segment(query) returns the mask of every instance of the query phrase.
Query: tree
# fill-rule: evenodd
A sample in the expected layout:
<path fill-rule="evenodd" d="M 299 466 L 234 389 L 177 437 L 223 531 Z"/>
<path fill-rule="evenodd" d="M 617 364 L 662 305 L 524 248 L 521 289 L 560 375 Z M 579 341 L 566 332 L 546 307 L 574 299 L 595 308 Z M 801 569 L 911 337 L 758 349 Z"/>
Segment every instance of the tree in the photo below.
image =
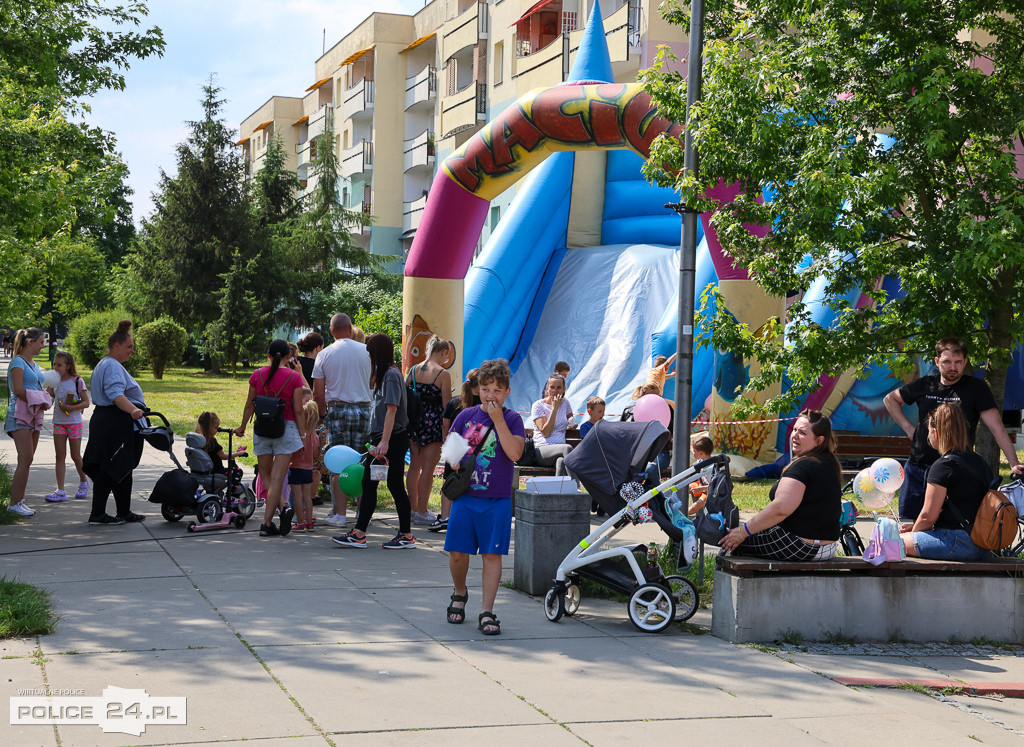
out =
<path fill-rule="evenodd" d="M 254 277 L 258 272 L 256 259 L 245 259 L 237 249 L 232 256 L 232 265 L 229 271 L 221 275 L 222 289 L 219 295 L 220 316 L 206 327 L 205 350 L 219 364 L 227 364 L 234 376 L 239 360 L 257 358 L 264 352 L 268 331 L 267 316 L 253 289 L 257 284 Z"/>
<path fill-rule="evenodd" d="M 295 218 L 299 213 L 299 205 L 296 198 L 300 185 L 296 172 L 286 169 L 286 153 L 279 133 L 275 132 L 269 142 L 260 167 L 254 178 L 253 200 L 258 219 L 261 225 L 272 226 L 281 224 Z"/>
<path fill-rule="evenodd" d="M 135 336 L 146 355 L 152 372 L 155 379 L 161 380 L 166 367 L 171 364 L 180 363 L 188 344 L 188 335 L 185 329 L 168 316 L 162 316 L 154 321 L 137 328 Z"/>
<path fill-rule="evenodd" d="M 243 188 L 241 164 L 234 142 L 233 132 L 219 116 L 224 103 L 212 76 L 202 88 L 203 119 L 187 123 L 192 134 L 177 146 L 177 174 L 172 177 L 161 171 L 153 215 L 143 223 L 139 238 L 126 264 L 133 279 L 132 292 L 120 291 L 123 296 L 142 296 L 148 309 L 158 309 L 178 320 L 194 331 L 200 331 L 220 316 L 215 300 L 220 294 L 223 274 L 230 269 L 234 251 L 252 257 L 258 250 L 257 229 L 249 202 Z"/>
<path fill-rule="evenodd" d="M 788 373 L 796 393 L 814 388 L 820 375 L 879 362 L 907 371 L 918 355 L 931 359 L 934 339 L 951 334 L 969 340 L 974 365 L 985 366 L 987 379 L 1000 404 L 1010 352 L 1024 332 L 1024 184 L 1014 156 L 1024 151 L 1024 67 L 1019 63 L 1024 36 L 1024 6 L 1008 0 L 962 0 L 949 4 L 922 0 L 825 0 L 810 4 L 793 0 L 709 0 L 703 94 L 688 123 L 700 154 L 699 179 L 682 176 L 682 144 L 662 139 L 654 145 L 648 173 L 661 184 L 678 186 L 685 204 L 703 211 L 717 210 L 712 222 L 729 254 L 766 290 L 777 295 L 806 288 L 819 276 L 827 281 L 827 302 L 840 312 L 833 329 L 813 326 L 808 308 L 798 301 L 790 307 L 786 346 L 776 334 L 760 338 L 732 322 L 721 305 L 712 313 L 713 299 L 702 309 L 710 318 L 712 344 L 762 361 L 762 374 L 750 384 L 758 389 Z M 683 121 L 685 88 L 682 78 L 664 65 L 644 79 L 663 116 Z M 739 186 L 739 195 L 728 204 L 708 194 L 721 181 Z M 877 287 L 883 275 L 898 275 L 905 296 L 889 296 Z M 856 288 L 876 302 L 858 309 L 842 298 Z M 671 22 L 687 25 L 687 11 L 677 5 L 667 13 Z M 760 239 L 742 227 L 744 223 L 773 227 Z M 991 461 L 995 450 L 990 442 L 982 448 Z"/>

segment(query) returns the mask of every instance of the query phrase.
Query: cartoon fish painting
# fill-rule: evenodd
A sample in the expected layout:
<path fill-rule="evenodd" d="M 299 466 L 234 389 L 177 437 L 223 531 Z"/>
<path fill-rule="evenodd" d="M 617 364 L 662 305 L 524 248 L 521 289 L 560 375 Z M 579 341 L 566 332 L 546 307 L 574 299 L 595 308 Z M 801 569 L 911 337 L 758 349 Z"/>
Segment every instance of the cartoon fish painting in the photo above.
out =
<path fill-rule="evenodd" d="M 426 345 L 433 333 L 427 323 L 420 315 L 416 313 L 411 324 L 406 326 L 405 330 L 402 357 L 403 369 L 407 371 L 413 366 L 424 361 L 426 356 Z M 448 351 L 442 361 L 442 366 L 448 370 L 455 363 L 457 355 L 454 344 L 450 340 Z"/>

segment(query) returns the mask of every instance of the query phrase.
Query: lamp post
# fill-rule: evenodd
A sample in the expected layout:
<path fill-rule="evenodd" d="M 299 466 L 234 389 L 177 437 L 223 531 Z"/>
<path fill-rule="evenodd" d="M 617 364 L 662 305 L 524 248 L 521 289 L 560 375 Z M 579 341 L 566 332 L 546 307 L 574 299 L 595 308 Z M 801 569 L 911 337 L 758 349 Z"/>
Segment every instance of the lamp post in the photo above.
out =
<path fill-rule="evenodd" d="M 676 377 L 672 469 L 674 475 L 690 466 L 690 448 L 693 365 L 693 333 L 695 310 L 695 275 L 698 213 L 683 204 L 672 205 L 682 216 L 682 224 L 679 278 Z M 684 138 L 684 174 L 697 175 L 699 163 L 689 124 L 693 107 L 701 96 L 704 11 L 703 0 L 691 0 L 690 34 L 687 76 L 687 99 L 686 118 L 687 126 Z"/>

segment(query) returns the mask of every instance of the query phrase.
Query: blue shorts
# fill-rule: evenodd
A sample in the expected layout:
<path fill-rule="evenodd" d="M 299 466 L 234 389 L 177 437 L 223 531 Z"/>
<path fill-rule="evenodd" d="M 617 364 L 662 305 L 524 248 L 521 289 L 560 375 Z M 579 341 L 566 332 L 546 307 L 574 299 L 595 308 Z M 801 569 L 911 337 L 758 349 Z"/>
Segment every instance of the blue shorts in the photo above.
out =
<path fill-rule="evenodd" d="M 447 527 L 444 547 L 445 551 L 469 554 L 493 554 L 508 555 L 511 536 L 512 504 L 511 498 L 484 498 L 468 495 L 463 495 L 453 502 Z"/>
<path fill-rule="evenodd" d="M 919 557 L 929 559 L 951 561 L 981 561 L 990 557 L 990 551 L 977 546 L 971 541 L 969 533 L 962 529 L 954 529 L 934 528 L 928 531 L 911 533 Z"/>
<path fill-rule="evenodd" d="M 312 469 L 307 469 L 292 467 L 290 466 L 287 477 L 287 481 L 289 485 L 300 485 L 311 484 L 313 481 L 313 473 Z"/>

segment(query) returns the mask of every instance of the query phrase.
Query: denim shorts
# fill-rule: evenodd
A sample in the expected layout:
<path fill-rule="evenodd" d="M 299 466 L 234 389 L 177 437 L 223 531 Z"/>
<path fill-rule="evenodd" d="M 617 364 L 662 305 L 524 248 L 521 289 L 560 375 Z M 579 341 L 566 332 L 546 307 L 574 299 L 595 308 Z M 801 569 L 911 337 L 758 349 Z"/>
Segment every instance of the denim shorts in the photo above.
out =
<path fill-rule="evenodd" d="M 969 533 L 962 529 L 935 528 L 922 532 L 913 532 L 913 540 L 919 557 L 929 559 L 951 561 L 977 561 L 984 560 L 990 556 L 990 551 L 977 546 L 971 541 Z"/>
<path fill-rule="evenodd" d="M 268 438 L 256 435 L 253 436 L 253 452 L 256 456 L 293 454 L 303 448 L 303 443 L 296 424 L 294 420 L 286 420 L 284 434 L 278 438 Z"/>

